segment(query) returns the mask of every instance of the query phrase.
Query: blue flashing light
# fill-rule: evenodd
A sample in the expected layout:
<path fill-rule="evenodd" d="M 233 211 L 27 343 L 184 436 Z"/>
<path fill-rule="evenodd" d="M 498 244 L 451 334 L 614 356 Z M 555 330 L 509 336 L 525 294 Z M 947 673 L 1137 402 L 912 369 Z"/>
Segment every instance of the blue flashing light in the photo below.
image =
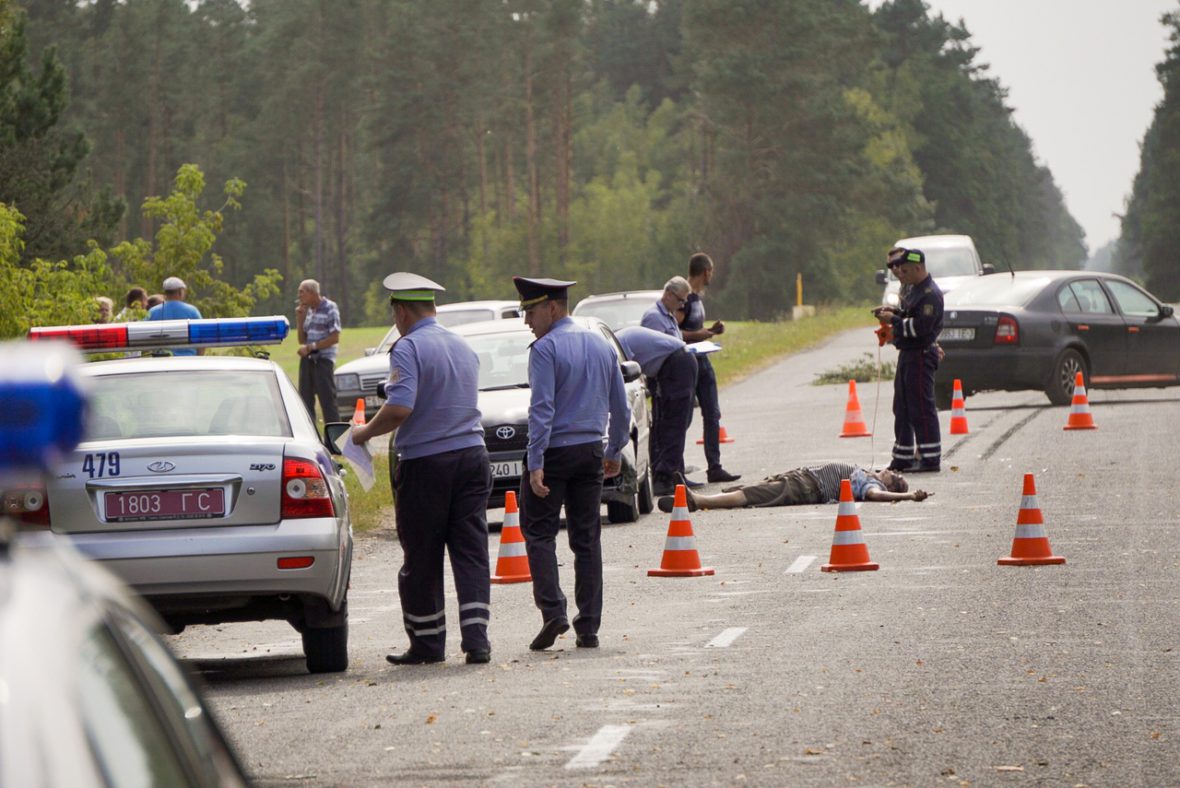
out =
<path fill-rule="evenodd" d="M 0 474 L 51 468 L 59 458 L 73 450 L 83 437 L 86 403 L 85 390 L 75 370 L 81 359 L 73 348 L 61 343 L 50 348 L 19 343 L 0 344 Z"/>
<path fill-rule="evenodd" d="M 274 317 L 230 318 L 201 320 L 190 320 L 188 326 L 188 337 L 190 345 L 251 345 L 280 343 L 289 334 L 289 324 L 284 316 Z"/>

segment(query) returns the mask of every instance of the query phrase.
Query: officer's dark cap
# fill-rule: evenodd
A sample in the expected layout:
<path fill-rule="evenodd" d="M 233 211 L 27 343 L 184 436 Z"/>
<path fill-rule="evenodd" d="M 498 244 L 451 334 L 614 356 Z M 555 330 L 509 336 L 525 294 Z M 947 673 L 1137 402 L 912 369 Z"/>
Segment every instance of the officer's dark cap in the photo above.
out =
<path fill-rule="evenodd" d="M 887 267 L 892 269 L 905 263 L 915 263 L 925 266 L 925 257 L 922 251 L 914 249 L 907 249 L 898 247 L 891 250 L 888 255 Z"/>
<path fill-rule="evenodd" d="M 576 284 L 576 281 L 565 281 L 547 278 L 527 278 L 519 276 L 513 276 L 513 282 L 521 298 L 520 303 L 521 309 L 525 309 L 548 300 L 568 300 L 568 288 Z"/>

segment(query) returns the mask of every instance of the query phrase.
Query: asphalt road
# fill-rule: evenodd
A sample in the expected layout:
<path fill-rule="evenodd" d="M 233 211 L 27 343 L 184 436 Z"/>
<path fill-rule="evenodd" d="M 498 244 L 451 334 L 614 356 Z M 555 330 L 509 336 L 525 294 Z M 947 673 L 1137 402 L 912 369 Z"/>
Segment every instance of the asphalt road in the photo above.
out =
<path fill-rule="evenodd" d="M 1097 431 L 1063 432 L 1069 408 L 1051 408 L 1041 393 L 983 394 L 968 400 L 969 436 L 944 435 L 943 473 L 910 479 L 936 495 L 923 503 L 863 504 L 858 515 L 877 572 L 821 574 L 832 540 L 836 506 L 697 512 L 692 517 L 699 553 L 712 578 L 650 579 L 645 570 L 659 565 L 669 516 L 657 512 L 632 525 L 604 527 L 606 602 L 600 650 L 576 650 L 570 632 L 549 652 L 531 653 L 526 646 L 541 624 L 528 584 L 493 586 L 492 665 L 466 666 L 454 632 L 445 665 L 394 668 L 382 658 L 405 647 L 394 578 L 401 554 L 388 529 L 358 541 L 351 596 L 351 667 L 345 675 L 305 675 L 297 635 L 283 624 L 246 624 L 191 629 L 171 641 L 204 674 L 211 698 L 250 772 L 264 785 L 519 784 L 995 785 L 1006 784 L 1155 786 L 1180 783 L 1178 576 L 1180 572 L 1177 501 L 1164 452 L 1180 438 L 1179 389 L 1090 393 Z M 876 348 L 870 331 L 861 329 L 722 390 L 723 423 L 736 442 L 722 447 L 726 467 L 750 480 L 792 467 L 832 460 L 884 465 L 892 443 L 891 385 L 861 384 L 860 401 L 875 438 L 840 439 L 847 387 L 809 385 L 814 375 Z M 1065 566 L 997 567 L 996 558 L 1009 555 L 1026 472 L 1033 472 L 1051 546 Z M 566 551 L 563 572 L 572 598 L 571 556 Z M 704 467 L 700 448 L 692 445 L 687 461 Z M 458 617 L 453 594 L 448 595 L 448 618 Z"/>

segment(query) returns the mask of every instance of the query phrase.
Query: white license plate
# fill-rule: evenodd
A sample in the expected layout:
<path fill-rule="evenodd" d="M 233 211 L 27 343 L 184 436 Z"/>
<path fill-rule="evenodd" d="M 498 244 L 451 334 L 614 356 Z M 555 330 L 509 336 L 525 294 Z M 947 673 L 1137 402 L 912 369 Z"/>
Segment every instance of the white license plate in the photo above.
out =
<path fill-rule="evenodd" d="M 960 342 L 974 341 L 975 336 L 975 328 L 944 328 L 939 335 L 939 341 Z"/>
<path fill-rule="evenodd" d="M 509 461 L 507 462 L 492 462 L 491 465 L 492 474 L 494 478 L 508 478 L 521 476 L 522 472 L 522 461 Z"/>
<path fill-rule="evenodd" d="M 366 408 L 379 408 L 383 404 L 381 398 L 375 395 L 373 395 L 364 397 Z"/>

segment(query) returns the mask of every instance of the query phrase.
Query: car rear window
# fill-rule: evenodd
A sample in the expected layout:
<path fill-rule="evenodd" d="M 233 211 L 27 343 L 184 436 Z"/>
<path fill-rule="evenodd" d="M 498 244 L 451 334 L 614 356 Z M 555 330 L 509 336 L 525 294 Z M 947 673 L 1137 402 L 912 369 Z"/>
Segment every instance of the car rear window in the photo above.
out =
<path fill-rule="evenodd" d="M 945 295 L 944 304 L 946 308 L 955 307 L 959 308 L 980 307 L 1024 306 L 1052 281 L 1049 277 L 1017 278 L 1002 274 L 995 274 L 980 278 L 965 285 L 961 285 Z"/>
<path fill-rule="evenodd" d="M 630 298 L 613 300 L 601 300 L 577 305 L 574 315 L 595 317 L 601 320 L 611 328 L 616 331 L 624 327 L 640 325 L 644 313 L 655 304 L 656 298 Z"/>
<path fill-rule="evenodd" d="M 290 437 L 291 431 L 274 373 L 264 370 L 169 370 L 152 372 L 99 375 L 92 378 L 92 394 L 87 425 L 87 440 L 97 440 L 234 435 L 265 437 Z"/>
<path fill-rule="evenodd" d="M 468 310 L 438 311 L 436 315 L 437 322 L 445 327 L 452 327 L 472 323 L 495 319 L 497 313 L 491 309 L 466 309 Z"/>

